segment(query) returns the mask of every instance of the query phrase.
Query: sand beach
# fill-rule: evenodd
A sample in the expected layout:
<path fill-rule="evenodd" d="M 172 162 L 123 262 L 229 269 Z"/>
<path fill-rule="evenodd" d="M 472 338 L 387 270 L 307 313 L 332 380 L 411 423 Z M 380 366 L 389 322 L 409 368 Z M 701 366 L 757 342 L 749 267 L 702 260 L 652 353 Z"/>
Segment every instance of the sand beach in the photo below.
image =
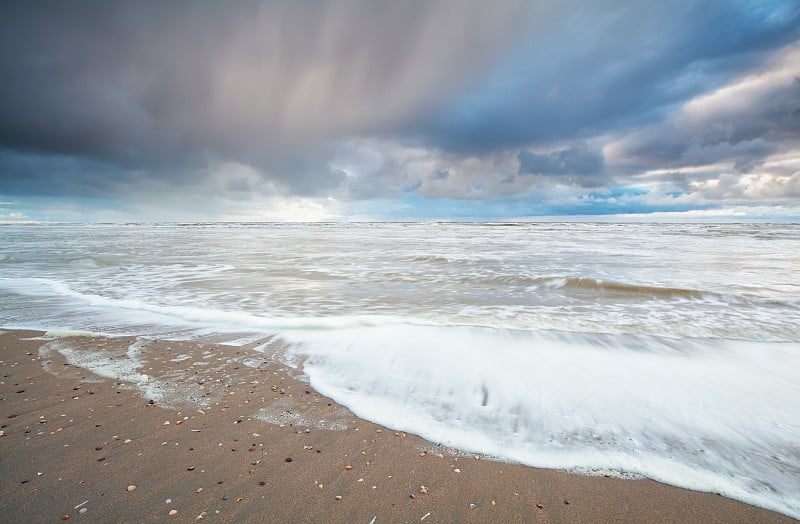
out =
<path fill-rule="evenodd" d="M 245 365 L 240 351 L 191 342 L 152 341 L 140 349 L 141 371 L 155 378 L 154 389 L 171 388 L 160 402 L 142 397 L 141 377 L 132 372 L 120 379 L 107 378 L 70 363 L 63 353 L 51 350 L 41 332 L 7 331 L 0 335 L 1 485 L 0 513 L 5 522 L 51 522 L 61 520 L 100 522 L 194 521 L 241 522 L 652 522 L 793 522 L 789 517 L 719 496 L 677 488 L 645 479 L 631 480 L 597 474 L 590 476 L 507 463 L 449 448 L 361 420 L 296 378 L 298 372 L 266 357 L 262 363 Z M 58 339 L 60 344 L 94 345 L 112 358 L 121 358 L 135 338 L 74 338 Z"/>

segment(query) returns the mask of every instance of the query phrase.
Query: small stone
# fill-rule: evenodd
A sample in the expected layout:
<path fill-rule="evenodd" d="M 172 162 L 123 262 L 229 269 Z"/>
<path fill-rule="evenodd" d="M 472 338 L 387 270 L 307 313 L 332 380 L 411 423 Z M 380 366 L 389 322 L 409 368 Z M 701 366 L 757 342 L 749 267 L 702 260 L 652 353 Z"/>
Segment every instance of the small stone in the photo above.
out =
<path fill-rule="evenodd" d="M 491 503 L 492 506 L 496 506 L 496 501 L 494 500 L 492 500 Z"/>
<path fill-rule="evenodd" d="M 458 468 L 455 468 L 453 471 L 456 473 L 460 473 L 462 471 Z"/>
<path fill-rule="evenodd" d="M 71 516 L 67 514 L 63 514 L 61 517 L 61 520 L 65 520 L 64 521 L 69 519 L 70 517 Z"/>
<path fill-rule="evenodd" d="M 189 466 L 188 468 L 187 466 L 187 471 L 192 471 L 196 468 L 193 466 Z"/>
<path fill-rule="evenodd" d="M 540 503 L 537 503 L 536 506 L 537 508 L 542 509 L 544 508 L 544 505 Z"/>
<path fill-rule="evenodd" d="M 226 495 L 222 497 L 222 500 L 225 501 L 229 500 L 229 496 L 227 495 Z"/>
<path fill-rule="evenodd" d="M 173 516 L 178 514 L 178 511 L 174 509 L 171 509 L 168 514 L 169 516 Z"/>
<path fill-rule="evenodd" d="M 318 488 L 321 489 L 325 488 L 324 487 L 324 486 L 321 482 L 319 485 L 318 483 Z"/>
<path fill-rule="evenodd" d="M 475 509 L 477 508 L 477 504 L 475 503 L 470 503 L 469 505 L 469 509 Z"/>
<path fill-rule="evenodd" d="M 202 493 L 204 490 L 204 488 L 200 487 L 198 488 L 197 488 L 195 492 L 198 493 Z"/>
<path fill-rule="evenodd" d="M 564 499 L 563 503 L 566 505 L 569 505 L 570 504 L 569 500 L 565 499 Z"/>
<path fill-rule="evenodd" d="M 416 499 L 416 495 L 415 494 L 411 494 L 410 493 L 409 498 L 413 500 L 414 499 Z"/>
<path fill-rule="evenodd" d="M 352 470 L 352 466 L 351 465 L 348 465 L 344 466 L 344 469 L 350 471 L 348 470 Z"/>
<path fill-rule="evenodd" d="M 293 459 L 291 457 L 287 457 L 285 460 L 285 462 L 289 463 L 292 462 Z"/>
<path fill-rule="evenodd" d="M 419 491 L 420 494 L 428 494 L 428 489 L 426 486 L 422 485 L 421 484 Z"/>
<path fill-rule="evenodd" d="M 79 509 L 79 514 L 83 514 L 87 512 L 88 510 L 88 508 L 84 507 Z"/>
<path fill-rule="evenodd" d="M 339 501 L 342 500 L 342 496 L 341 495 L 337 495 L 336 497 L 335 495 L 335 500 Z"/>
<path fill-rule="evenodd" d="M 136 490 L 137 488 L 137 486 L 135 485 L 130 485 L 126 488 L 128 492 L 132 492 Z"/>
<path fill-rule="evenodd" d="M 266 485 L 267 483 L 266 481 L 262 480 L 263 481 L 259 481 L 259 485 L 262 486 Z"/>
<path fill-rule="evenodd" d="M 6 432 L 2 430 L 0 430 L 0 437 L 2 437 L 6 436 Z"/>

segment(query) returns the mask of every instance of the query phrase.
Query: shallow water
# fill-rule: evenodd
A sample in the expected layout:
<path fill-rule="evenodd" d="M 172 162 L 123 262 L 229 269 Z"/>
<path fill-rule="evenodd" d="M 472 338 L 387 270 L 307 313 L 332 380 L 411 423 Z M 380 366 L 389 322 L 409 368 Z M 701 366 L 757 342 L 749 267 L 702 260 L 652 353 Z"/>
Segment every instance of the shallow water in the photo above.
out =
<path fill-rule="evenodd" d="M 0 324 L 7 327 L 83 330 L 175 338 L 224 339 L 241 346 L 276 334 L 288 347 L 281 358 L 292 364 L 302 360 L 311 385 L 368 419 L 442 443 L 536 466 L 639 474 L 676 485 L 718 493 L 800 517 L 800 277 L 800 225 L 472 224 L 203 224 L 153 225 L 48 225 L 0 226 Z"/>

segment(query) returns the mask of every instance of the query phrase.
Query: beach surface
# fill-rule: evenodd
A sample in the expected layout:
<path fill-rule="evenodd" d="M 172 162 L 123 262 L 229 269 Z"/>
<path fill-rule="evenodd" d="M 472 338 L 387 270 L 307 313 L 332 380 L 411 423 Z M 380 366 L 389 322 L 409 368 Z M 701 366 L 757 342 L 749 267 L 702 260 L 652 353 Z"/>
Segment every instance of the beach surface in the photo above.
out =
<path fill-rule="evenodd" d="M 136 337 L 75 337 L 47 339 L 42 332 L 5 331 L 0 334 L 0 460 L 0 514 L 4 522 L 51 522 L 61 520 L 85 520 L 95 522 L 195 521 L 244 522 L 429 522 L 796 522 L 789 517 L 720 496 L 673 487 L 645 479 L 619 479 L 599 471 L 592 476 L 505 463 L 448 448 L 358 418 L 299 379 L 300 373 L 266 354 L 257 363 L 240 348 L 187 341 L 152 340 L 136 346 Z M 70 362 L 68 351 L 54 351 L 53 340 L 65 347 L 93 345 L 105 361 Z M 124 359 L 135 346 L 139 368 L 127 370 Z M 120 361 L 117 376 L 104 372 L 112 361 Z"/>

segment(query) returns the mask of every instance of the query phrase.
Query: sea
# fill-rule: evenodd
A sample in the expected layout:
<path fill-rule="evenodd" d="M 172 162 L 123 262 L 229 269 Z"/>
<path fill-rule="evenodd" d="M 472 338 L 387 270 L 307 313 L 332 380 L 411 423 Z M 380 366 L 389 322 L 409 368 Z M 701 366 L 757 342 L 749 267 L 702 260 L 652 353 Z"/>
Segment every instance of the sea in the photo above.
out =
<path fill-rule="evenodd" d="M 304 381 L 361 417 L 453 448 L 532 466 L 625 477 L 646 477 L 676 486 L 712 492 L 800 518 L 800 224 L 439 223 L 225 223 L 157 224 L 33 224 L 0 226 L 0 327 L 176 340 L 213 340 L 257 352 L 261 341 L 280 341 L 277 359 L 301 371 Z M 135 351 L 128 368 L 136 371 Z"/>

